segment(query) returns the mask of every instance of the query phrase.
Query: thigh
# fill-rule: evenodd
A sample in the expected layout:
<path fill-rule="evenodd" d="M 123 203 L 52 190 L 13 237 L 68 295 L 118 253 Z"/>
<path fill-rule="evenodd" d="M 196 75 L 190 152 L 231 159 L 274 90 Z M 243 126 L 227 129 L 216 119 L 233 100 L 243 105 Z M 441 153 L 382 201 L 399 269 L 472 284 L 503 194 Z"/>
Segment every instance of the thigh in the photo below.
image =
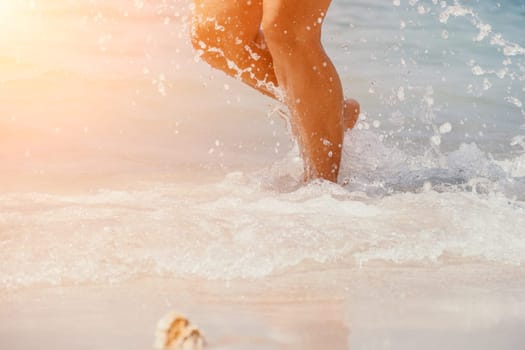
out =
<path fill-rule="evenodd" d="M 243 42 L 252 41 L 256 38 L 260 30 L 262 15 L 262 0 L 194 0 L 194 5 L 193 22 L 203 27 L 209 28 L 210 35 L 221 37 L 225 40 L 231 40 L 240 44 L 239 39 Z"/>

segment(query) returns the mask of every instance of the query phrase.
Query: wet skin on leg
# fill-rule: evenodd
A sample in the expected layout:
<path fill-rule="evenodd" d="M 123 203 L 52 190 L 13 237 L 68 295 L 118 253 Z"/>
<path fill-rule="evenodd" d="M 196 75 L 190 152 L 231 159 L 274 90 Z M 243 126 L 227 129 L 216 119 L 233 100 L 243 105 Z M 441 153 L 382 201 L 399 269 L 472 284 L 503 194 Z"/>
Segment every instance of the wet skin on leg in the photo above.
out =
<path fill-rule="evenodd" d="M 192 18 L 191 36 L 193 47 L 201 53 L 201 58 L 215 68 L 219 69 L 232 76 L 242 80 L 246 84 L 268 96 L 276 98 L 274 89 L 278 84 L 273 67 L 273 59 L 266 45 L 260 28 L 262 19 L 262 1 L 231 0 L 227 1 L 217 0 L 194 0 L 195 7 Z"/>
<path fill-rule="evenodd" d="M 320 177 L 335 181 L 337 177 L 342 139 L 342 129 L 351 128 L 355 125 L 359 114 L 359 104 L 354 100 L 346 100 L 343 105 L 341 85 L 336 71 L 320 44 L 321 25 L 330 2 L 326 0 L 282 0 L 246 1 L 196 0 L 192 26 L 192 40 L 194 47 L 202 52 L 202 57 L 212 66 L 240 79 L 250 86 L 271 97 L 276 98 L 274 87 L 281 86 L 284 90 L 287 104 L 292 114 L 303 157 L 306 163 L 305 175 L 307 179 Z M 266 36 L 271 38 L 265 40 L 260 30 L 261 25 Z M 340 122 L 344 115 L 344 123 Z"/>
<path fill-rule="evenodd" d="M 305 179 L 322 178 L 335 182 L 338 176 L 343 138 L 343 115 L 344 103 L 341 83 L 335 68 L 321 45 L 321 26 L 331 1 L 327 0 L 264 0 L 263 5 L 263 15 L 262 26 L 266 41 L 273 58 L 275 72 L 280 85 L 285 91 L 286 103 L 291 111 L 305 165 Z"/>

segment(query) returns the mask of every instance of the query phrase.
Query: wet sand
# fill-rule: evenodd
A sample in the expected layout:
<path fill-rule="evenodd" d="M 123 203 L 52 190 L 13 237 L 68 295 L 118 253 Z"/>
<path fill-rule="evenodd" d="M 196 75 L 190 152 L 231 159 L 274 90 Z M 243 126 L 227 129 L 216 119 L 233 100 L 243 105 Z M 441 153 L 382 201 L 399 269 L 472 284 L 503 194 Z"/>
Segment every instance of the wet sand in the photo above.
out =
<path fill-rule="evenodd" d="M 389 266 L 383 265 L 344 269 L 304 264 L 285 274 L 261 280 L 212 281 L 208 280 L 151 278 L 113 285 L 35 286 L 27 289 L 3 290 L 0 300 L 0 338 L 4 347 L 11 349 L 151 349 L 157 320 L 174 309 L 188 316 L 204 333 L 209 349 L 485 349 L 522 349 L 525 342 L 525 273 L 522 268 L 497 265 L 444 263 L 441 267 Z"/>

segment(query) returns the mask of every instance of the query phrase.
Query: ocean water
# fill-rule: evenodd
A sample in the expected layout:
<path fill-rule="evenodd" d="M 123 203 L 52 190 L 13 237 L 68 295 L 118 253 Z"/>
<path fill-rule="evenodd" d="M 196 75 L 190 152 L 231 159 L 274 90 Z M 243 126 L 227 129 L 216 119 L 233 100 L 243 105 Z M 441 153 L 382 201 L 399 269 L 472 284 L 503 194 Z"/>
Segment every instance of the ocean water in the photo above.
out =
<path fill-rule="evenodd" d="M 269 342 L 266 350 L 291 339 L 303 339 L 302 349 L 322 347 L 338 336 L 332 348 L 406 349 L 421 348 L 416 341 L 423 333 L 431 338 L 425 348 L 521 349 L 523 344 L 525 235 L 525 1 L 334 0 L 324 27 L 324 44 L 340 73 L 346 94 L 361 101 L 362 115 L 356 128 L 345 135 L 341 176 L 338 184 L 318 181 L 303 185 L 301 158 L 281 116 L 284 107 L 201 63 L 190 47 L 188 35 L 189 2 L 180 0 L 124 1 L 52 0 L 0 1 L 0 302 L 0 339 L 11 348 L 26 348 L 30 341 L 56 348 L 70 348 L 71 343 L 56 345 L 65 334 L 76 335 L 73 322 L 94 330 L 105 311 L 109 329 L 118 329 L 109 320 L 131 327 L 137 293 L 142 293 L 148 322 L 170 307 L 186 308 L 208 325 L 213 337 L 235 327 Z M 93 346 L 82 332 L 75 340 L 77 348 L 118 348 L 122 333 L 108 334 L 100 327 L 100 342 Z M 310 312 L 320 322 L 342 318 L 342 329 L 350 324 L 352 335 L 308 323 Z M 136 348 L 151 332 L 137 325 L 128 347 Z M 236 340 L 215 348 L 252 350 L 254 342 Z M 53 336 L 43 324 L 63 330 Z M 321 343 L 311 342 L 306 334 L 319 335 Z M 219 326 L 226 319 L 232 327 Z"/>
<path fill-rule="evenodd" d="M 301 184 L 301 160 L 278 112 L 282 106 L 247 89 L 239 83 L 211 69 L 197 59 L 188 42 L 189 3 L 181 1 L 34 1 L 2 2 L 0 45 L 0 179 L 0 286 L 10 289 L 38 285 L 124 281 L 144 276 L 193 277 L 212 279 L 259 279 L 292 269 L 306 262 L 354 267 L 378 261 L 390 264 L 439 265 L 451 260 L 463 263 L 471 261 L 522 266 L 525 254 L 525 4 L 522 0 L 490 3 L 479 1 L 334 1 L 325 26 L 324 43 L 341 74 L 346 94 L 362 102 L 362 114 L 358 126 L 346 135 L 340 185 L 318 182 Z"/>

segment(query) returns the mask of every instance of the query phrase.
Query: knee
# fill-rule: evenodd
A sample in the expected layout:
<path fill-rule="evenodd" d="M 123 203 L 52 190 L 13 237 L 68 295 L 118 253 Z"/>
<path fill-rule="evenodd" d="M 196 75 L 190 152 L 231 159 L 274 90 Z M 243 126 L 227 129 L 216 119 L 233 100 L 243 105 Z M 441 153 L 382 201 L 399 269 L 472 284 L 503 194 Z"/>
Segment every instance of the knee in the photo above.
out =
<path fill-rule="evenodd" d="M 221 48 L 224 44 L 224 27 L 220 25 L 219 19 L 215 17 L 205 17 L 199 14 L 194 14 L 191 22 L 190 33 L 191 43 L 195 50 L 201 50 L 205 53 L 210 47 L 217 48 Z"/>
<path fill-rule="evenodd" d="M 214 67 L 222 66 L 224 59 L 233 60 L 238 56 L 247 41 L 246 34 L 248 31 L 240 25 L 235 22 L 232 17 L 225 16 L 224 14 L 207 14 L 203 15 L 197 14 L 193 16 L 191 24 L 191 41 L 192 45 L 200 57 L 202 59 Z"/>
<path fill-rule="evenodd" d="M 224 24 L 221 23 L 221 18 L 218 16 L 205 16 L 197 14 L 194 14 L 191 22 L 190 37 L 192 45 L 198 57 L 213 67 L 220 69 L 224 66 L 224 60 L 226 59 L 230 49 L 228 45 L 227 33 Z"/>

